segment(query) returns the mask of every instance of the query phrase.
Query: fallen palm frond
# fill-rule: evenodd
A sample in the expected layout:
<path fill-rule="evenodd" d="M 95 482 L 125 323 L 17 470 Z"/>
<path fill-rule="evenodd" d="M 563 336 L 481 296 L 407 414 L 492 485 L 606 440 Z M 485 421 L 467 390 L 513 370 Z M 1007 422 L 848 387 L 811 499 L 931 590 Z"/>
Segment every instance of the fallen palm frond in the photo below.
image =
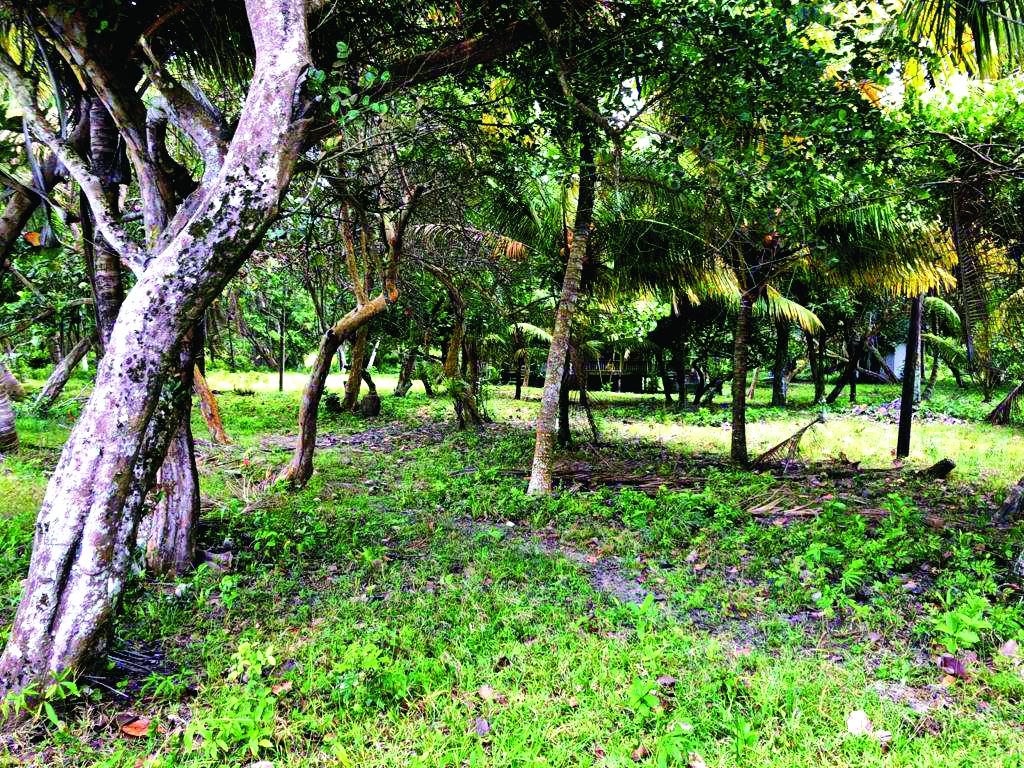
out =
<path fill-rule="evenodd" d="M 751 465 L 752 467 L 763 466 L 778 460 L 781 456 L 783 465 L 789 465 L 795 460 L 800 442 L 805 433 L 818 424 L 825 422 L 824 414 L 819 414 L 815 419 L 787 438 L 755 458 Z"/>

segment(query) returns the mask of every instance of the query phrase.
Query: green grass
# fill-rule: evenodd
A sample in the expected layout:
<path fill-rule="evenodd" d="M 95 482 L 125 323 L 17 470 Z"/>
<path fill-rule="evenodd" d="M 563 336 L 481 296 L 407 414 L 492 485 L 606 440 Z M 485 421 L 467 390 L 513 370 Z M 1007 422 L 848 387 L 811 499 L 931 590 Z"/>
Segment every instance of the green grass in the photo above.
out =
<path fill-rule="evenodd" d="M 321 432 L 348 434 L 387 426 L 403 434 L 387 451 L 363 445 L 320 451 L 310 486 L 298 493 L 258 492 L 258 482 L 288 454 L 263 440 L 293 432 L 302 378 L 293 374 L 280 394 L 272 374 L 211 374 L 234 447 L 200 450 L 205 507 L 201 547 L 229 546 L 236 558 L 232 574 L 200 569 L 179 585 L 134 582 L 115 628 L 118 641 L 161 646 L 179 675 L 126 683 L 132 702 L 119 702 L 84 679 L 84 696 L 56 703 L 61 729 L 44 720 L 20 730 L 6 743 L 10 761 L 32 759 L 60 766 L 242 766 L 264 758 L 279 766 L 687 766 L 699 754 L 707 766 L 1019 766 L 1024 748 L 1024 679 L 1016 662 L 996 652 L 1003 641 L 1024 635 L 1019 593 L 1008 576 L 1008 561 L 1024 543 L 1022 530 L 992 532 L 982 523 L 1005 484 L 1024 472 L 1019 429 L 935 423 L 916 425 L 915 465 L 946 455 L 958 462 L 957 478 L 945 485 L 898 474 L 831 481 L 820 472 L 794 482 L 726 467 L 728 431 L 701 416 L 667 411 L 656 396 L 600 395 L 599 422 L 610 444 L 574 457 L 606 471 L 698 477 L 691 488 L 649 496 L 630 490 L 602 489 L 531 500 L 517 471 L 527 467 L 533 436 L 520 427 L 536 412 L 536 390 L 518 404 L 504 387 L 494 389 L 487 405 L 500 424 L 480 434 L 454 432 L 446 399 L 384 397 L 384 414 L 369 424 L 351 416 L 322 419 Z M 49 419 L 19 418 L 23 448 L 0 464 L 5 619 L 9 620 L 24 571 L 33 518 L 73 411 Z M 890 466 L 894 427 L 845 412 L 845 405 L 803 446 L 808 459 L 844 454 L 872 466 Z M 964 636 L 955 654 L 978 653 L 966 679 L 947 680 L 931 659 L 945 637 L 936 620 L 946 615 L 979 621 L 976 641 Z M 752 443 L 759 447 L 786 436 L 813 415 L 800 384 L 791 410 L 752 408 Z M 593 564 L 664 599 L 621 603 L 590 577 Z M 781 494 L 789 506 L 815 499 L 821 514 L 775 521 L 752 515 L 751 508 Z M 142 739 L 120 734 L 114 716 L 126 713 L 150 717 L 162 730 Z M 845 719 L 859 709 L 892 740 L 850 734 Z M 943 389 L 942 407 L 976 416 L 985 406 Z M 860 388 L 864 402 L 892 400 L 893 388 Z M 857 501 L 887 510 L 881 519 L 854 514 Z M 949 519 L 943 530 L 925 525 L 925 514 Z"/>

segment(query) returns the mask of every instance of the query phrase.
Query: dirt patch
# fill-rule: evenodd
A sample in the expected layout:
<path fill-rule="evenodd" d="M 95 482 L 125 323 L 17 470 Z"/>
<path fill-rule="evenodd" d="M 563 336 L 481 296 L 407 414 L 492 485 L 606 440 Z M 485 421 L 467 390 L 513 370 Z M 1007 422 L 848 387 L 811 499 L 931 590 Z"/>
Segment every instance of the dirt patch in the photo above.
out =
<path fill-rule="evenodd" d="M 649 597 L 657 603 L 667 606 L 669 599 L 668 595 L 650 587 L 639 577 L 630 572 L 622 558 L 611 556 L 604 556 L 570 547 L 559 541 L 556 533 L 550 529 L 538 532 L 511 523 L 495 524 L 463 518 L 452 522 L 453 527 L 462 533 L 471 536 L 499 533 L 503 540 L 519 547 L 522 551 L 562 557 L 578 565 L 589 574 L 589 580 L 594 589 L 627 604 L 641 605 Z"/>

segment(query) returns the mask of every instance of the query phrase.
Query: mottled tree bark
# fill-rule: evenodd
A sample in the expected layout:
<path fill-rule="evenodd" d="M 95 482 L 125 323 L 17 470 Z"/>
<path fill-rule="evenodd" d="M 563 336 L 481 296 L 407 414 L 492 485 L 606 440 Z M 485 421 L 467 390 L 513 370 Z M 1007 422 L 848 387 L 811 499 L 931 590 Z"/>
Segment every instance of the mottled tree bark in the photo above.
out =
<path fill-rule="evenodd" d="M 26 392 L 21 384 L 4 364 L 0 363 L 0 388 L 5 389 L 12 401 L 19 402 L 25 398 Z"/>
<path fill-rule="evenodd" d="M 749 462 L 746 435 L 746 418 L 747 370 L 750 337 L 752 328 L 754 300 L 749 291 L 741 295 L 735 330 L 734 344 L 733 377 L 731 391 L 732 407 L 731 462 L 740 466 L 747 466 Z"/>
<path fill-rule="evenodd" d="M 36 400 L 35 407 L 41 413 L 46 413 L 60 395 L 73 373 L 75 368 L 93 345 L 95 340 L 92 336 L 86 336 L 78 341 L 75 345 L 54 369 Z"/>
<path fill-rule="evenodd" d="M 548 355 L 540 410 L 536 425 L 535 447 L 528 491 L 531 495 L 545 495 L 551 492 L 556 423 L 560 390 L 568 352 L 571 329 L 575 313 L 583 264 L 589 241 L 596 185 L 596 168 L 589 134 L 585 131 L 581 135 L 580 162 L 580 177 L 576 215 L 570 247 Z"/>
<path fill-rule="evenodd" d="M 18 690 L 31 683 L 42 684 L 59 671 L 80 666 L 102 636 L 123 586 L 145 495 L 153 481 L 180 412 L 176 402 L 164 412 L 160 405 L 184 388 L 164 386 L 180 366 L 179 353 L 186 336 L 253 249 L 277 211 L 308 125 L 301 93 L 309 59 L 303 0 L 247 0 L 246 7 L 256 51 L 256 62 L 250 88 L 222 168 L 183 205 L 146 255 L 110 218 L 93 179 L 74 158 L 61 156 L 73 176 L 85 187 L 105 237 L 139 273 L 138 281 L 127 295 L 98 370 L 94 390 L 64 448 L 38 515 L 27 583 L 0 664 L 0 693 Z M 29 88 L 14 89 L 22 106 L 30 109 L 36 132 L 47 135 Z M 18 86 L 20 74 L 5 53 L 0 60 L 9 82 Z M 50 132 L 47 139 L 52 149 L 62 148 Z"/>
<path fill-rule="evenodd" d="M 6 386 L 0 386 L 0 453 L 16 450 L 19 443 L 12 400 Z"/>

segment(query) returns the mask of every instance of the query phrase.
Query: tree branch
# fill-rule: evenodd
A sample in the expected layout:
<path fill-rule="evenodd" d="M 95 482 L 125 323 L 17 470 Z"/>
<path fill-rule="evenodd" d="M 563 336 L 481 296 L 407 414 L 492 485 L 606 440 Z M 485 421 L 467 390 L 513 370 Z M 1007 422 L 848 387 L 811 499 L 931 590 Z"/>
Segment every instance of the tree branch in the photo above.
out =
<path fill-rule="evenodd" d="M 116 220 L 111 209 L 107 203 L 100 179 L 91 172 L 85 162 L 68 140 L 60 138 L 46 120 L 36 101 L 30 78 L 13 60 L 5 49 L 0 48 L 0 71 L 7 80 L 15 99 L 24 110 L 25 116 L 38 137 L 60 161 L 74 180 L 78 183 L 89 202 L 97 223 L 97 227 L 109 243 L 137 275 L 145 268 L 146 259 L 144 251 L 132 242 L 125 231 Z"/>

